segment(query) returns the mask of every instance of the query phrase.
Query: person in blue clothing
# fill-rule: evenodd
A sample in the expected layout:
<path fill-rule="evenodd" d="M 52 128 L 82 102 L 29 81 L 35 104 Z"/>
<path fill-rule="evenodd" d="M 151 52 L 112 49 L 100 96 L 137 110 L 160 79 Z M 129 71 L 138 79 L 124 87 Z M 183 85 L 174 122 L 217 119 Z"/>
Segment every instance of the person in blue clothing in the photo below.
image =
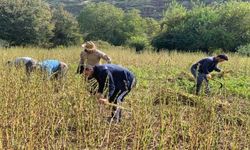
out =
<path fill-rule="evenodd" d="M 68 68 L 67 64 L 65 64 L 65 63 L 58 60 L 44 60 L 42 61 L 37 63 L 37 65 L 48 79 L 61 79 L 66 75 Z"/>
<path fill-rule="evenodd" d="M 109 102 L 114 103 L 119 105 L 123 102 L 124 98 L 131 90 L 135 85 L 136 83 L 136 79 L 133 73 L 127 69 L 118 65 L 110 64 L 105 64 L 103 65 L 99 65 L 93 66 L 89 65 L 85 66 L 84 75 L 89 79 L 94 78 L 96 79 L 98 83 L 98 87 L 97 96 L 99 103 L 105 104 Z M 113 106 L 111 118 L 117 122 L 120 122 L 121 118 L 121 109 L 118 107 Z M 104 98 L 104 94 L 105 86 L 106 84 L 108 89 L 108 94 L 107 98 Z"/>
<path fill-rule="evenodd" d="M 209 84 L 209 80 L 211 77 L 210 73 L 215 70 L 215 71 L 220 72 L 221 70 L 217 65 L 222 62 L 227 61 L 228 61 L 228 56 L 224 54 L 221 54 L 214 57 L 208 57 L 203 59 L 192 65 L 191 70 L 192 75 L 195 77 L 196 81 L 196 95 L 199 95 L 203 80 L 206 84 L 206 88 L 205 90 L 206 94 L 209 94 L 210 92 Z"/>

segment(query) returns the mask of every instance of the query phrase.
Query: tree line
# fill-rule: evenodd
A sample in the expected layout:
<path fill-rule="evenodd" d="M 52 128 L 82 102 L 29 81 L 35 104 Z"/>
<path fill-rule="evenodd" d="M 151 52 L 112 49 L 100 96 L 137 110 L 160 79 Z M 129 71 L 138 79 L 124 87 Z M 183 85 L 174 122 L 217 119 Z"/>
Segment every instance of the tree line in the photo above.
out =
<path fill-rule="evenodd" d="M 170 6 L 165 11 L 161 20 L 156 20 L 152 18 L 142 18 L 139 11 L 135 9 L 125 11 L 111 4 L 103 2 L 97 3 L 90 3 L 83 8 L 80 14 L 76 17 L 65 11 L 62 5 L 51 8 L 48 3 L 42 0 L 0 0 L 0 43 L 6 43 L 10 46 L 23 46 L 32 45 L 51 48 L 52 47 L 78 45 L 84 40 L 101 40 L 106 41 L 114 45 L 126 45 L 134 47 L 138 52 L 150 46 L 156 50 L 204 51 L 209 52 L 219 49 L 226 51 L 230 51 L 234 52 L 243 48 L 246 52 L 250 42 L 250 2 L 235 1 L 225 2 L 210 5 L 198 4 L 188 9 L 176 2 L 172 2 Z"/>

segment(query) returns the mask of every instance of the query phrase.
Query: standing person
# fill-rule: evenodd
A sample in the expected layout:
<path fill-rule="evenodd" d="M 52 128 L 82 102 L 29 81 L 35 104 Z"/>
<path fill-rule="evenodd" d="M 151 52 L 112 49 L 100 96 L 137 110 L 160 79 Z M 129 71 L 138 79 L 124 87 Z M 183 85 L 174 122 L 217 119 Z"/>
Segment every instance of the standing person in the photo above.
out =
<path fill-rule="evenodd" d="M 92 41 L 88 41 L 83 44 L 82 43 L 83 50 L 80 54 L 80 60 L 79 65 L 77 69 L 77 73 L 82 74 L 84 69 L 84 65 L 90 65 L 94 66 L 100 64 L 100 62 L 101 58 L 105 60 L 106 62 L 110 64 L 111 62 L 111 58 L 103 52 L 97 49 L 97 48 L 93 42 Z"/>
<path fill-rule="evenodd" d="M 103 104 L 105 104 L 109 102 L 114 103 L 119 105 L 123 102 L 124 98 L 131 90 L 135 85 L 136 84 L 136 80 L 134 74 L 127 69 L 117 65 L 111 64 L 105 64 L 103 65 L 97 65 L 95 66 L 87 65 L 84 70 L 84 75 L 88 78 L 94 78 L 97 80 L 99 87 L 98 85 L 98 90 L 97 97 L 99 102 Z M 113 119 L 117 122 L 119 122 L 121 118 L 121 109 L 118 107 L 113 106 L 112 112 L 111 119 Z M 108 97 L 106 100 L 104 97 L 104 92 L 105 86 L 107 83 L 108 91 Z"/>
<path fill-rule="evenodd" d="M 31 75 L 30 74 L 34 69 L 37 62 L 36 60 L 30 57 L 18 57 L 14 59 L 15 60 L 9 61 L 7 63 L 7 65 L 11 66 L 15 66 L 17 68 L 21 68 L 19 67 L 25 66 L 25 70 L 27 75 Z"/>
<path fill-rule="evenodd" d="M 58 60 L 44 60 L 42 61 L 37 63 L 37 66 L 40 67 L 41 70 L 48 79 L 54 78 L 55 79 L 64 79 L 62 78 L 66 75 L 68 68 L 67 64 Z"/>
<path fill-rule="evenodd" d="M 224 54 L 221 54 L 214 57 L 208 57 L 203 59 L 192 65 L 191 70 L 192 75 L 195 77 L 197 83 L 196 84 L 196 95 L 199 95 L 201 87 L 203 80 L 205 81 L 206 85 L 206 91 L 205 89 L 206 94 L 209 94 L 210 92 L 209 84 L 209 80 L 211 77 L 210 73 L 215 70 L 215 71 L 220 72 L 221 70 L 221 69 L 217 67 L 218 63 L 225 62 L 223 61 L 228 61 L 228 56 Z"/>

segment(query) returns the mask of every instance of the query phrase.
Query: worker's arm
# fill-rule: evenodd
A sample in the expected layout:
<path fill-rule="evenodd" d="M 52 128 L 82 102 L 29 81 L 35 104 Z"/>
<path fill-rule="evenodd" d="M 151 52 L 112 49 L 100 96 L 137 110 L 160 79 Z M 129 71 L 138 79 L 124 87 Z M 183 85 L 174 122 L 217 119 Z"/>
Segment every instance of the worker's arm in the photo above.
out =
<path fill-rule="evenodd" d="M 83 73 L 85 60 L 86 60 L 86 52 L 82 51 L 80 54 L 80 60 L 77 68 L 77 72 L 75 73 L 79 74 Z"/>
<path fill-rule="evenodd" d="M 103 94 L 106 83 L 108 84 L 109 88 L 109 98 L 112 96 L 115 90 L 115 87 L 113 77 L 111 73 L 107 70 L 106 70 L 102 72 L 101 72 L 99 76 L 98 82 L 99 84 L 98 93 L 99 93 Z"/>
<path fill-rule="evenodd" d="M 105 53 L 98 50 L 98 52 L 99 56 L 109 64 L 111 63 L 111 58 L 106 54 Z"/>
<path fill-rule="evenodd" d="M 215 71 L 220 72 L 222 71 L 220 70 L 222 69 L 218 68 L 217 64 L 214 69 Z"/>

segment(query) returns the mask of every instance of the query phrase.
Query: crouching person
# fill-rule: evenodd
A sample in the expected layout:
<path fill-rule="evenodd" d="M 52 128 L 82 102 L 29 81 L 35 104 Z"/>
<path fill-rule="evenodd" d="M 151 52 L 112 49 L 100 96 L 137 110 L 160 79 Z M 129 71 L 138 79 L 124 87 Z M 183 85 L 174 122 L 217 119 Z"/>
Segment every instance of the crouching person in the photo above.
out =
<path fill-rule="evenodd" d="M 8 66 L 13 66 L 17 68 L 25 67 L 26 76 L 27 75 L 29 76 L 30 74 L 35 68 L 37 61 L 34 59 L 30 57 L 16 57 L 18 58 L 13 59 L 15 60 L 9 61 L 7 63 Z"/>
<path fill-rule="evenodd" d="M 131 90 L 135 85 L 136 84 L 136 80 L 134 74 L 127 69 L 117 65 L 111 64 L 105 64 L 103 65 L 97 65 L 93 67 L 93 66 L 89 65 L 85 66 L 84 73 L 85 76 L 89 78 L 89 79 L 94 78 L 97 80 L 98 84 L 98 91 L 97 95 L 99 103 L 103 104 L 112 103 L 119 105 L 123 102 L 124 98 Z M 114 106 L 113 105 L 111 117 L 110 119 L 115 121 L 116 122 L 120 122 L 121 118 L 121 108 Z M 108 94 L 108 99 L 104 98 L 104 93 L 105 85 L 107 85 L 109 91 Z"/>
<path fill-rule="evenodd" d="M 206 88 L 205 91 L 207 95 L 210 94 L 209 81 L 209 80 L 211 77 L 210 73 L 215 70 L 215 71 L 220 72 L 221 70 L 221 69 L 217 67 L 218 63 L 225 62 L 223 61 L 228 61 L 228 57 L 226 55 L 222 54 L 214 57 L 208 57 L 203 59 L 192 65 L 191 70 L 192 75 L 193 75 L 196 80 L 196 95 L 199 95 L 203 80 L 206 84 Z"/>
<path fill-rule="evenodd" d="M 42 73 L 45 80 L 46 79 L 55 81 L 57 82 L 52 82 L 54 86 L 54 92 L 59 92 L 59 90 L 63 90 L 64 88 L 64 79 L 65 79 L 68 68 L 67 64 L 58 60 L 46 60 L 39 62 L 37 66 Z"/>
<path fill-rule="evenodd" d="M 42 61 L 37 63 L 38 68 L 40 68 L 40 69 L 44 74 L 47 79 L 57 79 L 55 80 L 63 79 L 66 75 L 68 68 L 67 64 L 65 64 L 65 63 L 58 60 L 44 60 Z"/>

